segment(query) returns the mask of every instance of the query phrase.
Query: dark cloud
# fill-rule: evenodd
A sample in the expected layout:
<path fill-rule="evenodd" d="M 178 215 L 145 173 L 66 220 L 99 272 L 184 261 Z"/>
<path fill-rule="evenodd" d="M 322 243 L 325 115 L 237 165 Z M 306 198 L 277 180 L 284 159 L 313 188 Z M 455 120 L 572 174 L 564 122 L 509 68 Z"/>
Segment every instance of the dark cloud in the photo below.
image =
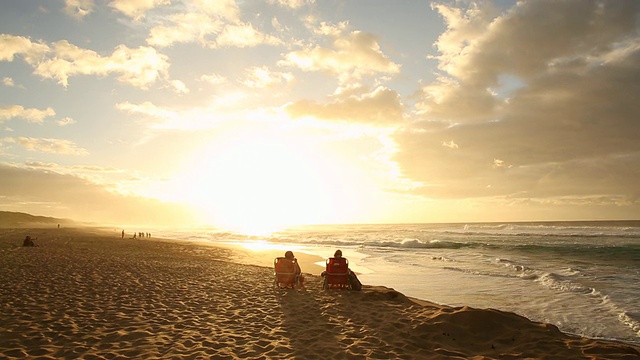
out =
<path fill-rule="evenodd" d="M 426 111 L 422 118 L 440 121 L 417 122 L 395 134 L 400 150 L 396 157 L 405 176 L 425 184 L 417 193 L 435 198 L 507 197 L 511 199 L 547 199 L 545 203 L 570 203 L 574 206 L 605 205 L 639 207 L 640 155 L 640 105 L 636 98 L 640 91 L 640 53 L 638 25 L 640 3 L 624 1 L 616 2 L 542 2 L 525 2 L 493 23 L 469 49 L 449 58 L 450 75 L 460 75 L 459 80 L 427 84 L 419 106 Z M 487 88 L 498 84 L 501 75 L 516 74 L 524 83 L 510 94 L 487 93 Z M 431 126 L 448 119 L 448 127 Z M 446 94 L 436 101 L 434 94 Z M 487 98 L 479 102 L 479 94 Z"/>

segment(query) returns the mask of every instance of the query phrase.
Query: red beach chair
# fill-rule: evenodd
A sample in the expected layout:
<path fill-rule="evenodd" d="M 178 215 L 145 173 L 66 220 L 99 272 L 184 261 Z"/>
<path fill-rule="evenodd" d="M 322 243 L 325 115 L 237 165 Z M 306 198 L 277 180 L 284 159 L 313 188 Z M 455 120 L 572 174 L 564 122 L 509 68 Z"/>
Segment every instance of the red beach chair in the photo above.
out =
<path fill-rule="evenodd" d="M 349 279 L 349 275 L 348 260 L 345 258 L 330 258 L 326 260 L 326 270 L 324 274 L 324 278 L 323 289 L 335 288 L 346 289 L 351 288 Z"/>
<path fill-rule="evenodd" d="M 288 259 L 284 257 L 278 257 L 274 259 L 274 286 L 280 288 L 293 288 L 297 285 L 298 281 L 295 271 L 295 260 Z"/>

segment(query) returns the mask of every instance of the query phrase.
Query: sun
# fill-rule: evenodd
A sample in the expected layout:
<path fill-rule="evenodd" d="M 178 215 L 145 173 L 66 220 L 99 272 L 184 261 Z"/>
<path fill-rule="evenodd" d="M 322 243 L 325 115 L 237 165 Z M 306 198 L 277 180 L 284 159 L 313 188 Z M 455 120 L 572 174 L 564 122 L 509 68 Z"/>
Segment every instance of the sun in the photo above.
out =
<path fill-rule="evenodd" d="M 336 194 L 335 179 L 340 177 L 343 165 L 340 161 L 320 151 L 314 143 L 286 131 L 268 131 L 264 128 L 259 131 L 246 131 L 231 132 L 199 149 L 181 172 L 178 182 L 183 198 L 200 210 L 211 223 L 235 232 L 251 235 L 266 236 L 272 232 L 294 225 L 323 222 L 334 213 L 339 198 Z"/>
<path fill-rule="evenodd" d="M 190 150 L 182 154 L 177 166 L 166 173 L 166 179 L 155 188 L 147 188 L 145 194 L 158 199 L 188 205 L 201 215 L 193 221 L 200 225 L 209 225 L 228 231 L 267 238 L 273 232 L 297 225 L 380 222 L 392 208 L 393 193 L 386 191 L 395 174 L 380 158 L 378 150 L 386 145 L 367 128 L 341 124 L 329 124 L 311 119 L 293 120 L 281 113 L 245 115 L 223 121 L 214 129 L 205 129 L 188 144 Z"/>

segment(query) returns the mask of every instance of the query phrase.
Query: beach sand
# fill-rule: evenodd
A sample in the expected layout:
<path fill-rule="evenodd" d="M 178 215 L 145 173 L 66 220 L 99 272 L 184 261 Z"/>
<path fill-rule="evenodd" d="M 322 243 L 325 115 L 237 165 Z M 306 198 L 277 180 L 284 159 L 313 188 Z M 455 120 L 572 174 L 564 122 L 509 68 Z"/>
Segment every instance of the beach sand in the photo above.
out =
<path fill-rule="evenodd" d="M 121 239 L 117 231 L 101 233 L 91 229 L 0 229 L 0 358 L 13 359 L 36 358 L 41 359 L 74 358 L 97 359 L 127 358 L 228 359 L 597 359 L 640 359 L 640 348 L 625 344 L 570 336 L 549 325 L 533 322 L 515 314 L 488 309 L 454 308 L 410 299 L 390 288 L 365 286 L 361 292 L 321 289 L 322 277 L 307 274 L 306 290 L 278 289 L 273 288 L 272 253 L 157 239 Z M 266 266 L 249 265 L 232 262 L 256 255 Z M 21 247 L 25 235 L 36 237 L 37 247 Z M 318 260 L 309 257 L 303 267 Z"/>

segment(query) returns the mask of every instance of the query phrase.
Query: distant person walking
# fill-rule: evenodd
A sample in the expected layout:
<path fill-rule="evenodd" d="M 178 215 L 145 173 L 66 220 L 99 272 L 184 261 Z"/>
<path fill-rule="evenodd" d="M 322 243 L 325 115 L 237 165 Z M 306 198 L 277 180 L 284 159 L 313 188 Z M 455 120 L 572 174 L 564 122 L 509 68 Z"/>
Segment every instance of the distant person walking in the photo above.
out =
<path fill-rule="evenodd" d="M 123 229 L 122 232 L 121 238 L 124 238 L 125 235 L 125 231 Z"/>

